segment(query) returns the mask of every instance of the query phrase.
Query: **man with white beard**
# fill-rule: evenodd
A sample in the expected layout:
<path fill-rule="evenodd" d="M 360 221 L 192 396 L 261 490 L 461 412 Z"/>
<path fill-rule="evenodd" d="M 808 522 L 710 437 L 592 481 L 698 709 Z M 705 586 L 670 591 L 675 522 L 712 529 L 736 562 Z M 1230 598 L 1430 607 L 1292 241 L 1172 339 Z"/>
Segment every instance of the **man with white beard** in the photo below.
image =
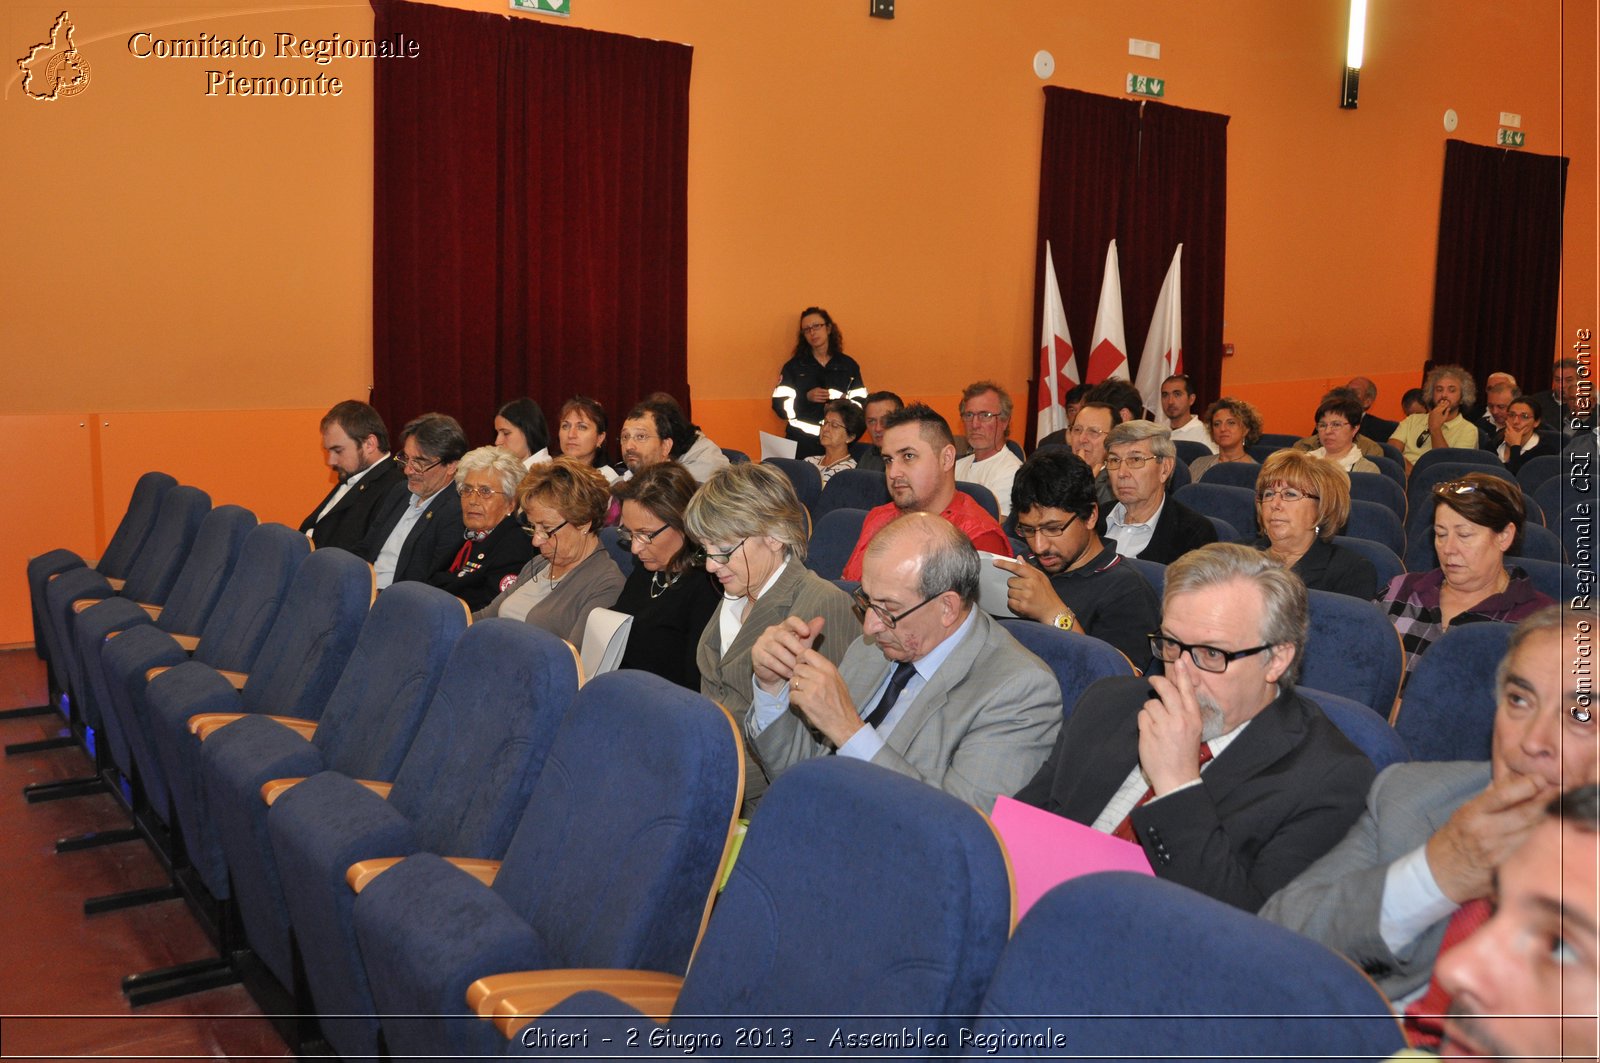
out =
<path fill-rule="evenodd" d="M 1301 579 L 1262 553 L 1237 544 L 1214 543 L 1190 552 L 1167 568 L 1161 628 L 1150 637 L 1151 655 L 1164 664 L 1164 675 L 1100 680 L 1081 695 L 1049 758 L 1016 799 L 1141 845 L 1154 873 L 1251 912 L 1340 840 L 1359 815 L 1375 772 L 1371 763 L 1311 701 L 1294 693 L 1294 680 L 1307 632 L 1307 595 Z"/>

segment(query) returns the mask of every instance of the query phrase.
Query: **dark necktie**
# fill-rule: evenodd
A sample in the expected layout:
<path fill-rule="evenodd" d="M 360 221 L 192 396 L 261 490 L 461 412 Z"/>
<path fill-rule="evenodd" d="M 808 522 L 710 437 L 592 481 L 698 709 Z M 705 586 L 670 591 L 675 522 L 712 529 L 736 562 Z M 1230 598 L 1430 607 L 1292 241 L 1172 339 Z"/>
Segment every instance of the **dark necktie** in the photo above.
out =
<path fill-rule="evenodd" d="M 1431 979 L 1425 993 L 1405 1009 L 1404 1027 L 1408 1041 L 1414 1047 L 1434 1049 L 1440 1042 L 1442 1034 L 1442 1017 L 1447 1010 L 1452 999 L 1451 995 L 1439 982 L 1436 974 Z M 1481 898 L 1472 900 L 1458 908 L 1448 923 L 1437 955 L 1440 956 L 1467 937 L 1487 920 L 1492 913 L 1490 901 Z"/>
<path fill-rule="evenodd" d="M 898 662 L 894 670 L 888 684 L 878 704 L 864 721 L 868 727 L 876 727 L 886 718 L 911 679 L 916 673 L 915 664 L 908 662 Z"/>
<path fill-rule="evenodd" d="M 1129 815 L 1124 818 L 1111 833 L 1115 837 L 1131 842 L 1136 842 L 1135 834 L 1130 811 Z M 1202 743 L 1199 748 L 1198 757 L 1198 765 L 1202 767 L 1211 760 L 1213 755 L 1209 743 Z M 1141 807 L 1153 799 L 1154 795 L 1153 787 L 1147 787 L 1145 792 L 1136 803 L 1135 808 Z"/>

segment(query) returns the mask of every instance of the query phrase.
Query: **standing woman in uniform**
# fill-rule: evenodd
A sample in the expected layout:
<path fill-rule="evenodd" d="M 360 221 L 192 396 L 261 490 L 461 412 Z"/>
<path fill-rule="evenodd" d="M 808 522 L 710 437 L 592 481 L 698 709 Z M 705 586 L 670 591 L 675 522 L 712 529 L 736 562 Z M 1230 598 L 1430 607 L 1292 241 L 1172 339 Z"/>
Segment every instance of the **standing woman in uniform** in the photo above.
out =
<path fill-rule="evenodd" d="M 797 442 L 797 458 L 821 454 L 820 427 L 826 404 L 833 399 L 849 398 L 859 405 L 863 404 L 867 393 L 858 363 L 844 352 L 842 334 L 826 310 L 819 307 L 809 307 L 801 313 L 794 352 L 783 367 L 779 383 L 773 391 L 772 408 L 786 423 L 786 437 Z"/>

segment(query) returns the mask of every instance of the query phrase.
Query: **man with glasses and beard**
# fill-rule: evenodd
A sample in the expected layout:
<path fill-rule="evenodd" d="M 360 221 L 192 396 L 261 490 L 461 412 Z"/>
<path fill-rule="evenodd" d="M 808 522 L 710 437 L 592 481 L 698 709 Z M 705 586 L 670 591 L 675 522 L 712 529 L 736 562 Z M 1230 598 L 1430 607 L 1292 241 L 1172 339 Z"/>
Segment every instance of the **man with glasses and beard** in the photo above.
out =
<path fill-rule="evenodd" d="M 1045 757 L 1062 719 L 1061 690 L 1053 673 L 975 605 L 981 565 L 976 551 L 964 534 L 940 516 L 912 512 L 888 524 L 866 547 L 863 581 L 854 598 L 863 628 L 837 668 L 812 646 L 824 627 L 823 619 L 792 616 L 764 631 L 752 649 L 753 698 L 745 726 L 752 748 L 772 778 L 799 761 L 832 753 L 859 758 L 919 779 L 987 812 L 997 796 L 1020 787 Z"/>
<path fill-rule="evenodd" d="M 1307 631 L 1307 594 L 1299 578 L 1271 558 L 1237 543 L 1202 546 L 1168 567 L 1160 628 L 1149 636 L 1151 656 L 1164 663 L 1164 675 L 1100 680 L 1081 695 L 1047 762 L 1015 796 L 1020 800 L 1140 845 L 1155 874 L 1251 912 L 1340 840 L 1359 815 L 1375 769 L 1313 702 L 1296 694 L 1293 683 Z"/>
<path fill-rule="evenodd" d="M 1008 607 L 1019 616 L 1090 635 L 1113 645 L 1139 667 L 1149 656 L 1148 634 L 1159 624 L 1160 603 L 1152 587 L 1130 561 L 1119 555 L 1116 542 L 1100 539 L 1095 526 L 1098 510 L 1094 477 L 1085 462 L 1067 450 L 1052 448 L 1032 455 L 1015 476 L 1012 499 L 1016 516 L 1015 533 L 1030 549 L 1027 561 L 995 559 L 994 566 L 1012 574 L 1008 582 Z"/>
<path fill-rule="evenodd" d="M 394 485 L 362 543 L 353 551 L 374 566 L 377 590 L 385 589 L 393 583 L 408 580 L 427 581 L 433 573 L 447 566 L 460 547 L 465 533 L 458 492 L 452 488 L 457 464 L 468 448 L 462 427 L 452 416 L 427 412 L 408 423 L 401 432 L 402 445 L 394 460 L 404 474 L 404 483 Z"/>
<path fill-rule="evenodd" d="M 338 483 L 298 527 L 320 548 L 337 547 L 354 551 L 364 538 L 388 494 L 403 475 L 397 463 L 390 461 L 388 433 L 381 416 L 369 404 L 350 399 L 333 406 L 321 421 L 320 428 L 328 465 L 336 474 Z"/>

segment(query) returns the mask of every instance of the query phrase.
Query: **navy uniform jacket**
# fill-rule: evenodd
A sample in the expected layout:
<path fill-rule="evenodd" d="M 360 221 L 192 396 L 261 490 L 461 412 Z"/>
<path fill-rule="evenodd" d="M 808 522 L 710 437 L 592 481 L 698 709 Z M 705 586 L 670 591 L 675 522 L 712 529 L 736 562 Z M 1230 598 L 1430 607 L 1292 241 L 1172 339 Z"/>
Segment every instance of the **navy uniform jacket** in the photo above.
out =
<path fill-rule="evenodd" d="M 385 458 L 374 464 L 330 511 L 318 521 L 317 516 L 339 487 L 331 489 L 301 523 L 298 530 L 303 533 L 314 530 L 313 541 L 317 548 L 336 547 L 359 553 L 359 547 L 384 503 L 393 485 L 404 480 L 404 473 L 392 459 Z"/>

